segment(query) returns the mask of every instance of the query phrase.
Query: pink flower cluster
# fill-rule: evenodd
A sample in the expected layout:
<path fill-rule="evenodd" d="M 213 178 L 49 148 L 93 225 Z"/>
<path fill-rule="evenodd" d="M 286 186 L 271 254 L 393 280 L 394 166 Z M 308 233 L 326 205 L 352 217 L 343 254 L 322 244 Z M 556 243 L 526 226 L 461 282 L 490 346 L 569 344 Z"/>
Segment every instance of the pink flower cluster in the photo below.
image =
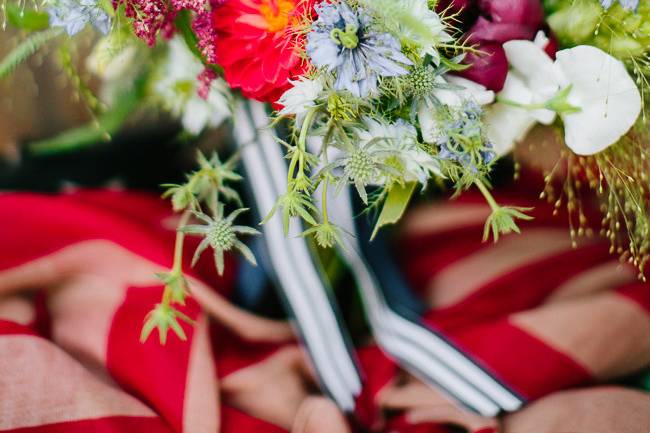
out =
<path fill-rule="evenodd" d="M 197 79 L 199 83 L 199 87 L 197 91 L 198 95 L 205 100 L 207 100 L 212 82 L 217 78 L 217 73 L 211 67 L 207 67 L 198 75 Z"/>
<path fill-rule="evenodd" d="M 117 10 L 123 4 L 126 16 L 132 20 L 135 34 L 150 46 L 154 45 L 159 32 L 166 30 L 168 32 L 173 26 L 173 19 L 175 15 L 170 9 L 164 0 L 113 0 L 113 7 Z"/>
<path fill-rule="evenodd" d="M 212 23 L 212 12 L 204 10 L 197 14 L 192 23 L 192 28 L 197 38 L 197 44 L 207 62 L 211 64 L 217 64 L 217 57 L 215 41 L 217 37 L 217 33 Z"/>
<path fill-rule="evenodd" d="M 214 44 L 216 33 L 212 25 L 212 10 L 221 4 L 225 0 L 172 0 L 168 2 L 164 0 L 113 0 L 113 5 L 115 9 L 123 4 L 126 16 L 132 20 L 135 34 L 150 46 L 154 46 L 159 33 L 167 39 L 175 33 L 174 20 L 179 11 L 188 10 L 194 12 L 194 18 L 192 22 L 192 29 L 197 37 L 199 47 L 208 63 L 216 63 L 216 54 Z"/>

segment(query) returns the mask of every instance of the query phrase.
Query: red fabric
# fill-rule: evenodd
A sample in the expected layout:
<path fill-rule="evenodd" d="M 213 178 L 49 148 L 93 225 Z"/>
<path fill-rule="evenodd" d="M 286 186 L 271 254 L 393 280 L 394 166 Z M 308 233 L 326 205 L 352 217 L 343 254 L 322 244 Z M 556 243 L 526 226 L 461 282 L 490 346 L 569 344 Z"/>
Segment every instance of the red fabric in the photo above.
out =
<path fill-rule="evenodd" d="M 107 297 L 106 305 L 83 304 L 76 310 L 74 301 L 56 302 L 59 296 L 84 295 L 74 284 L 66 289 L 70 278 L 84 277 L 84 269 L 69 270 L 53 287 L 27 287 L 43 290 L 30 298 L 18 298 L 36 305 L 35 312 L 22 322 L 0 316 L 0 346 L 16 341 L 35 351 L 33 357 L 58 355 L 65 363 L 51 375 L 65 377 L 67 369 L 86 369 L 89 391 L 99 386 L 90 376 L 96 374 L 90 365 L 106 370 L 116 385 L 102 385 L 101 392 L 114 399 L 114 392 L 127 403 L 109 410 L 133 413 L 129 415 L 95 416 L 88 415 L 67 422 L 48 422 L 3 430 L 0 412 L 0 431 L 22 432 L 96 431 L 116 433 L 136 431 L 177 432 L 189 431 L 186 406 L 190 391 L 192 350 L 199 337 L 198 329 L 182 323 L 189 341 L 183 343 L 172 333 L 164 347 L 154 337 L 142 345 L 138 339 L 144 315 L 161 299 L 162 287 L 158 284 L 130 284 L 119 279 L 116 297 Z M 473 291 L 450 305 L 431 309 L 422 319 L 443 333 L 482 366 L 527 398 L 534 400 L 561 389 L 590 384 L 595 378 L 569 351 L 565 351 L 517 326 L 511 317 L 542 307 L 558 288 L 578 274 L 612 260 L 606 241 L 595 241 L 575 249 L 532 260 L 480 284 Z M 62 195 L 10 194 L 0 195 L 0 245 L 0 296 L 3 290 L 3 276 L 20 266 L 59 254 L 64 247 L 75 248 L 89 240 L 104 239 L 144 263 L 169 267 L 174 237 L 174 217 L 164 202 L 148 194 L 84 190 Z M 433 277 L 474 254 L 490 250 L 492 243 L 481 243 L 482 222 L 411 237 L 408 232 L 403 233 L 402 250 L 407 275 L 424 297 Z M 357 350 L 365 383 L 357 404 L 357 419 L 363 426 L 383 426 L 384 430 L 405 433 L 435 433 L 447 430 L 432 423 L 411 424 L 402 413 L 384 412 L 377 397 L 400 376 L 400 369 L 373 345 Z M 236 372 L 255 367 L 296 342 L 262 344 L 245 341 L 218 322 L 210 327 L 208 359 L 215 379 L 226 382 Z M 65 332 L 65 314 L 82 314 L 85 307 L 98 309 L 108 322 L 107 334 L 99 341 L 103 358 L 94 358 L 97 349 L 82 338 L 76 340 Z M 282 428 L 220 401 L 206 415 L 219 417 L 222 433 L 283 432 Z M 523 223 L 522 230 L 566 227 L 564 216 L 554 218 L 550 207 L 515 194 L 505 194 L 498 200 L 524 206 L 535 205 L 534 221 Z M 232 271 L 224 278 L 215 277 L 208 253 L 203 267 L 190 271 L 189 262 L 196 239 L 186 246 L 185 268 L 192 276 L 228 295 L 231 291 Z M 643 307 L 640 311 L 650 312 L 650 291 L 647 284 L 635 282 L 613 288 L 612 292 Z M 39 398 L 32 389 L 16 389 L 6 396 L 0 388 L 0 399 Z M 181 311 L 199 322 L 204 314 L 192 298 Z M 471 192 L 447 206 L 481 203 Z M 75 397 L 62 392 L 51 399 Z M 110 254 L 101 258 L 109 265 L 114 258 Z M 17 356 L 0 352 L 0 357 Z M 99 337 L 91 333 L 93 343 Z"/>
<path fill-rule="evenodd" d="M 126 417 L 112 417 L 106 418 L 68 422 L 29 427 L 11 430 L 14 433 L 86 433 L 90 432 L 97 433 L 170 433 L 171 431 L 162 421 L 157 419 Z"/>
<path fill-rule="evenodd" d="M 154 337 L 143 343 L 139 343 L 140 329 L 138 325 L 151 309 L 162 298 L 162 291 L 160 287 L 147 288 L 129 289 L 123 304 L 115 313 L 108 340 L 107 359 L 107 367 L 112 376 L 137 396 L 143 399 L 165 417 L 175 431 L 182 431 L 182 415 L 186 380 L 186 370 L 189 356 L 190 344 L 171 337 L 164 347 Z M 182 311 L 190 317 L 198 317 L 199 308 L 194 301 L 190 299 L 187 306 Z M 191 341 L 193 328 L 184 322 L 181 325 Z"/>
<path fill-rule="evenodd" d="M 454 341 L 483 365 L 496 374 L 503 381 L 511 385 L 520 394 L 529 400 L 533 400 L 557 390 L 589 383 L 592 378 L 591 374 L 569 357 L 549 347 L 547 343 L 540 340 L 504 320 L 467 329 L 454 335 Z"/>
<path fill-rule="evenodd" d="M 32 328 L 16 323 L 6 320 L 0 320 L 0 335 L 38 335 Z"/>
<path fill-rule="evenodd" d="M 25 193 L 0 195 L 0 227 L 0 242 L 4 248 L 0 256 L 0 275 L 44 259 L 54 261 L 64 249 L 75 248 L 89 241 L 102 239 L 154 265 L 170 267 L 174 238 L 174 218 L 166 202 L 148 194 L 114 191 L 82 190 L 55 196 Z M 121 287 L 123 298 L 114 311 L 105 313 L 110 320 L 108 332 L 97 344 L 105 347 L 106 359 L 85 359 L 96 352 L 91 351 L 78 358 L 81 363 L 101 366 L 121 388 L 154 410 L 150 417 L 124 416 L 109 416 L 99 420 L 79 418 L 69 422 L 44 423 L 37 427 L 2 429 L 2 419 L 8 418 L 0 412 L 0 431 L 96 431 L 100 432 L 161 431 L 184 432 L 188 379 L 190 371 L 189 358 L 194 336 L 193 327 L 181 322 L 189 341 L 183 342 L 171 332 L 165 347 L 157 341 L 157 332 L 143 345 L 139 340 L 141 327 L 145 316 L 162 297 L 162 285 Z M 59 295 L 59 291 L 36 293 L 35 313 L 28 326 L 9 320 L 0 320 L 0 345 L 3 337 L 28 335 L 36 338 L 33 344 L 45 354 L 51 346 L 38 345 L 49 337 L 50 321 L 48 307 Z M 232 265 L 224 278 L 217 278 L 214 273 L 191 269 L 189 264 L 196 240 L 188 239 L 184 260 L 186 273 L 192 276 L 208 278 L 210 283 L 227 293 L 232 279 Z M 83 269 L 73 270 L 75 263 L 68 263 L 65 269 L 52 269 L 53 274 L 64 286 L 70 277 L 83 276 Z M 79 341 L 54 341 L 72 354 L 89 350 L 85 339 L 98 337 L 93 335 Z M 38 400 L 38 390 L 22 389 L 5 396 L 0 388 L 0 399 Z M 186 306 L 180 308 L 190 319 L 199 320 L 202 311 L 193 299 L 189 299 Z M 63 407 L 76 396 L 64 393 L 53 396 L 53 400 L 60 400 Z M 101 410 L 140 411 L 144 409 L 125 409 L 123 405 L 118 408 Z M 65 301 L 74 313 L 74 299 Z M 219 407 L 215 407 L 210 416 L 218 417 Z M 66 375 L 65 371 L 52 370 L 53 375 Z M 21 275 L 28 280 L 39 275 Z M 53 325 L 56 329 L 60 317 L 56 317 Z M 90 388 L 98 386 L 88 378 Z M 80 366 L 70 359 L 70 367 Z M 27 287 L 33 289 L 51 289 L 47 287 Z M 95 262 L 101 263 L 101 257 L 95 257 Z M 108 266 L 113 257 L 106 257 Z M 2 352 L 1 357 L 12 356 Z M 3 377 L 0 370 L 0 384 Z"/>

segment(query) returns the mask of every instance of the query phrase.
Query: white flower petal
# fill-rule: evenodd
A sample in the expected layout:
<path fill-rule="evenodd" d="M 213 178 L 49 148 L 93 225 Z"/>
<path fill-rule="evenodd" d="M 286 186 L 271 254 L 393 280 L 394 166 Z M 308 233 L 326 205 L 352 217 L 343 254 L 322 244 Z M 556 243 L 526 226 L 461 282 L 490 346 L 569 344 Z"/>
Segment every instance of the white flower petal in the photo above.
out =
<path fill-rule="evenodd" d="M 435 144 L 438 133 L 438 129 L 436 120 L 434 117 L 434 113 L 432 109 L 423 101 L 418 104 L 418 121 L 422 133 L 423 141 L 429 144 Z"/>
<path fill-rule="evenodd" d="M 494 151 L 500 156 L 508 153 L 513 149 L 515 144 L 524 139 L 530 130 L 535 125 L 536 121 L 526 110 L 498 103 L 489 107 L 486 111 L 485 118 L 488 138 L 493 145 Z"/>
<path fill-rule="evenodd" d="M 565 142 L 576 154 L 587 155 L 598 153 L 617 141 L 633 126 L 641 111 L 641 97 L 638 89 L 622 62 L 599 49 L 591 46 L 580 46 L 558 52 L 556 63 L 572 86 L 569 102 L 581 108 L 581 112 L 564 115 Z"/>
<path fill-rule="evenodd" d="M 542 49 L 545 49 L 547 45 L 548 45 L 550 41 L 549 39 L 543 30 L 539 30 L 536 34 L 534 39 L 533 41 L 535 45 Z"/>
<path fill-rule="evenodd" d="M 557 93 L 562 78 L 557 76 L 557 69 L 553 66 L 553 61 L 546 53 L 546 52 L 532 41 L 522 40 L 514 40 L 507 42 L 503 45 L 509 64 L 520 77 L 525 81 L 527 86 L 531 91 L 532 97 L 529 102 L 536 103 L 545 102 Z M 519 103 L 524 101 L 515 100 Z"/>
<path fill-rule="evenodd" d="M 457 76 L 449 75 L 445 77 L 449 83 L 455 84 L 464 88 L 465 89 L 459 92 L 467 99 L 470 99 L 482 106 L 490 104 L 494 101 L 495 96 L 493 91 L 487 90 L 485 86 L 470 80 Z"/>
<path fill-rule="evenodd" d="M 314 107 L 316 99 L 320 96 L 324 88 L 324 83 L 322 77 L 311 80 L 304 77 L 296 81 L 291 81 L 292 87 L 287 90 L 277 102 L 284 107 L 279 111 L 279 115 L 289 115 L 304 116 L 313 105 Z"/>
<path fill-rule="evenodd" d="M 210 117 L 210 110 L 208 104 L 198 97 L 193 97 L 188 100 L 184 107 L 181 122 L 184 129 L 188 132 L 194 135 L 198 135 L 208 124 Z"/>

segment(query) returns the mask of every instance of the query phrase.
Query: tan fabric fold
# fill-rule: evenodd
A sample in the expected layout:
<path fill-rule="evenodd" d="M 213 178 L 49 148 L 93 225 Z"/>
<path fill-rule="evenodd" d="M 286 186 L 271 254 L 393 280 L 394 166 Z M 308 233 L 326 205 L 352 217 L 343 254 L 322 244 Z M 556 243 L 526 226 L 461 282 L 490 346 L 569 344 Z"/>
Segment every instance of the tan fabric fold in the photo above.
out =
<path fill-rule="evenodd" d="M 650 317 L 645 310 L 633 301 L 615 293 L 607 292 L 593 296 L 546 305 L 536 309 L 516 314 L 510 318 L 512 323 L 544 341 L 548 345 L 566 354 L 584 367 L 596 377 L 603 380 L 624 376 L 650 364 Z"/>

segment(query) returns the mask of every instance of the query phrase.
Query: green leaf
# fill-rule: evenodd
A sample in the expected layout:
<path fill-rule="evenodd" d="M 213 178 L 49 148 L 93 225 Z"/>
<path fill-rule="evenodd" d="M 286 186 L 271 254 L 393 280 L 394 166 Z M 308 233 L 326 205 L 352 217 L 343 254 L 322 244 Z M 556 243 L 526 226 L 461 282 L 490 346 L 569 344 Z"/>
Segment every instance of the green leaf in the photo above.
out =
<path fill-rule="evenodd" d="M 464 63 L 458 63 L 445 58 L 443 55 L 440 60 L 442 65 L 448 70 L 457 72 L 465 70 L 471 67 L 473 65 Z"/>
<path fill-rule="evenodd" d="M 22 30 L 31 31 L 39 31 L 47 29 L 49 25 L 49 18 L 47 13 L 33 10 L 24 10 L 24 8 L 16 4 L 6 4 L 6 17 L 9 24 Z"/>
<path fill-rule="evenodd" d="M 381 212 L 372 234 L 371 239 L 374 239 L 380 228 L 389 224 L 394 224 L 400 220 L 415 190 L 417 183 L 415 182 L 409 182 L 403 185 L 394 184 L 389 191 Z"/>
<path fill-rule="evenodd" d="M 28 147 L 31 152 L 38 155 L 44 155 L 55 154 L 74 150 L 85 147 L 94 145 L 109 140 L 112 135 L 118 132 L 129 116 L 136 108 L 142 96 L 142 91 L 143 85 L 136 83 L 136 89 L 125 92 L 117 99 L 117 104 L 109 110 L 98 117 L 97 124 L 93 122 L 84 126 L 64 132 L 54 137 L 29 143 Z"/>
<path fill-rule="evenodd" d="M 25 61 L 47 43 L 61 34 L 63 30 L 56 28 L 58 29 L 50 29 L 31 34 L 21 42 L 11 51 L 4 57 L 0 63 L 0 80 L 11 74 L 19 65 Z"/>

